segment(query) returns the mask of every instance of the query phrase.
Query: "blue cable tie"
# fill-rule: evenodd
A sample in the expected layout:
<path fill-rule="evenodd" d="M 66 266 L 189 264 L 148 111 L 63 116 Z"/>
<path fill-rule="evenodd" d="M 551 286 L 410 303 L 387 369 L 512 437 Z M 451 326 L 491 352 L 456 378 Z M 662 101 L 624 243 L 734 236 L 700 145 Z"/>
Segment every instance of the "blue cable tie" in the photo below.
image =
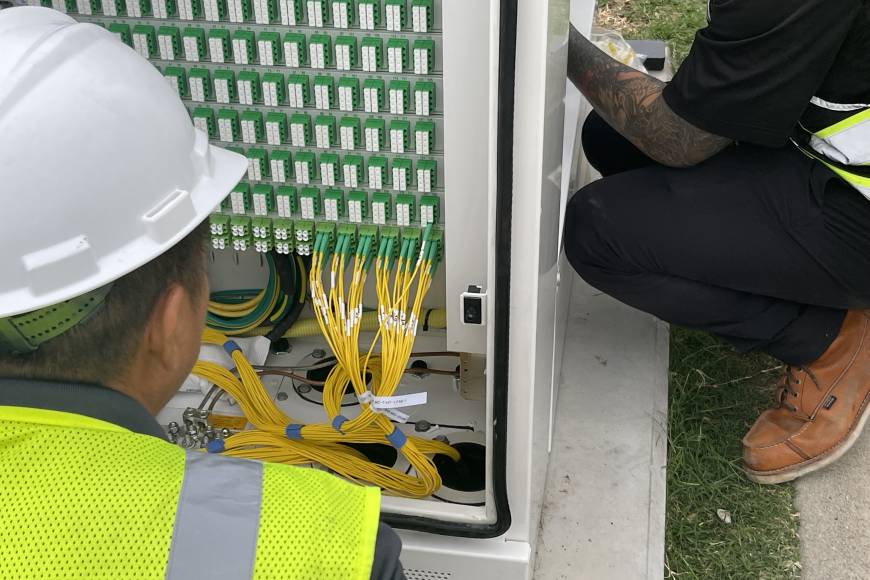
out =
<path fill-rule="evenodd" d="M 407 438 L 404 433 L 400 430 L 394 426 L 394 430 L 390 434 L 386 435 L 386 439 L 399 451 L 407 442 Z"/>
<path fill-rule="evenodd" d="M 234 351 L 242 351 L 241 347 L 233 340 L 229 340 L 223 344 L 224 350 L 231 356 Z"/>
<path fill-rule="evenodd" d="M 224 440 L 220 439 L 216 439 L 208 442 L 206 448 L 209 453 L 220 453 L 224 451 L 225 447 Z"/>
<path fill-rule="evenodd" d="M 333 419 L 332 424 L 333 429 L 343 434 L 341 428 L 349 419 L 342 415 L 338 415 Z"/>
<path fill-rule="evenodd" d="M 303 424 L 289 424 L 285 430 L 285 434 L 288 439 L 295 440 L 299 440 L 304 439 L 302 435 L 301 430 L 304 426 Z"/>

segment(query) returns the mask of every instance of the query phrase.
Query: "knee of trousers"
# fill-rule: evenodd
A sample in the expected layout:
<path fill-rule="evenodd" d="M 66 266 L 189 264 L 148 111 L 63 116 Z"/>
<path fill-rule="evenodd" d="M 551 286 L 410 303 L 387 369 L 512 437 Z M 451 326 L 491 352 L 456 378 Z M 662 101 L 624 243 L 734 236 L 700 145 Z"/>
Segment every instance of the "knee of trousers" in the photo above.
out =
<path fill-rule="evenodd" d="M 591 111 L 584 121 L 581 131 L 581 140 L 584 153 L 591 166 L 598 168 L 606 161 L 605 157 L 610 153 L 610 146 L 616 133 L 597 112 Z"/>
<path fill-rule="evenodd" d="M 589 282 L 599 277 L 602 272 L 617 266 L 619 258 L 614 249 L 611 237 L 614 233 L 614 224 L 609 223 L 604 206 L 603 200 L 608 194 L 609 187 L 607 180 L 597 180 L 579 190 L 567 204 L 564 231 L 564 246 L 569 261 L 578 274 Z"/>

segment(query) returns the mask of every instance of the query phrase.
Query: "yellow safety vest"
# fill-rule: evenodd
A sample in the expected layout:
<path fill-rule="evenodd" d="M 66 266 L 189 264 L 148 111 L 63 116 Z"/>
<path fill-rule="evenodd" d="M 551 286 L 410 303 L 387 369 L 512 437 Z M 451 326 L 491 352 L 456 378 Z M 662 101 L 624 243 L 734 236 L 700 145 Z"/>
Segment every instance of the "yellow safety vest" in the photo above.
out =
<path fill-rule="evenodd" d="M 820 161 L 870 200 L 870 104 L 842 104 L 829 102 L 814 96 L 810 101 L 816 106 L 834 111 L 843 112 L 860 111 L 830 126 L 813 133 L 806 131 L 806 138 L 802 142 L 794 141 L 797 146 L 806 154 Z"/>
<path fill-rule="evenodd" d="M 37 579 L 231 580 L 254 579 L 368 580 L 371 572 L 378 521 L 380 497 L 377 489 L 352 485 L 322 471 L 236 459 L 181 449 L 151 436 L 137 434 L 107 422 L 63 412 L 0 405 L 0 580 Z"/>

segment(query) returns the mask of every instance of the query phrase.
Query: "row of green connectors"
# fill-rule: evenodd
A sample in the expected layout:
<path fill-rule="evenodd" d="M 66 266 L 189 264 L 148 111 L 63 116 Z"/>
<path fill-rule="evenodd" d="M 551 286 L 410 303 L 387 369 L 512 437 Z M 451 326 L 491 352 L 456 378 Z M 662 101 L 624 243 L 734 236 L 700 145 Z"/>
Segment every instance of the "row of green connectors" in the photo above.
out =
<path fill-rule="evenodd" d="M 289 145 L 295 147 L 315 147 L 319 149 L 340 149 L 344 151 L 364 150 L 370 152 L 415 153 L 419 155 L 434 155 L 435 124 L 428 121 L 419 121 L 414 126 L 413 149 L 411 145 L 411 123 L 406 120 L 398 119 L 387 122 L 383 119 L 369 118 L 363 125 L 357 117 L 344 117 L 340 119 L 332 115 L 322 114 L 313 117 L 306 113 L 295 113 L 287 117 L 283 112 L 237 111 L 230 109 L 220 109 L 216 111 L 208 107 L 197 107 L 191 114 L 195 126 L 208 134 L 209 138 L 216 140 L 249 144 Z M 183 95 L 187 88 L 179 85 L 178 91 Z M 179 84 L 175 78 L 174 86 Z"/>
<path fill-rule="evenodd" d="M 204 20 L 210 22 L 230 22 L 236 24 L 248 22 L 289 26 L 307 25 L 316 28 L 332 27 L 339 30 L 354 28 L 365 30 L 385 29 L 392 32 L 412 31 L 418 33 L 431 31 L 434 25 L 434 0 L 337 0 L 264 0 L 257 2 L 250 0 L 220 0 L 211 2 L 198 0 L 39 0 L 41 5 L 65 12 L 86 15 L 101 14 L 109 16 L 190 20 Z"/>
<path fill-rule="evenodd" d="M 353 189 L 367 186 L 372 189 L 390 189 L 396 191 L 411 191 L 415 166 L 411 159 L 398 157 L 391 160 L 380 156 L 373 156 L 366 160 L 362 156 L 350 154 L 342 156 L 332 152 L 324 152 L 317 155 L 308 151 L 301 151 L 294 154 L 285 150 L 268 151 L 260 146 L 246 149 L 228 145 L 228 150 L 247 156 L 248 160 L 247 180 L 253 182 L 269 182 L 286 183 L 292 179 L 303 185 L 310 185 L 319 179 L 322 185 L 331 187 L 342 186 Z M 416 163 L 416 190 L 420 193 L 431 193 L 435 185 L 437 170 L 436 160 L 422 159 Z M 200 116 L 197 109 L 194 113 L 194 125 L 206 131 L 223 124 L 228 118 L 220 116 L 217 125 L 210 111 Z M 229 130 L 235 131 L 239 126 L 231 119 Z"/>
<path fill-rule="evenodd" d="M 388 192 L 373 192 L 369 205 L 367 191 L 349 191 L 346 197 L 342 189 L 328 188 L 322 191 L 315 187 L 304 187 L 297 191 L 297 187 L 239 183 L 222 203 L 222 211 L 236 215 L 248 215 L 265 216 L 276 211 L 281 218 L 298 217 L 309 220 L 324 218 L 329 222 L 348 221 L 359 224 L 368 218 L 371 208 L 371 216 L 376 225 L 384 225 L 394 219 L 398 226 L 407 226 L 417 223 L 421 225 L 437 224 L 440 220 L 440 197 L 433 195 L 416 196 L 411 194 L 399 194 L 394 197 Z"/>
<path fill-rule="evenodd" d="M 348 258 L 355 253 L 366 256 L 367 269 L 376 255 L 385 255 L 393 261 L 401 255 L 406 257 L 414 255 L 414 261 L 425 231 L 432 231 L 431 238 L 438 240 L 438 261 L 441 255 L 441 231 L 430 226 L 426 228 L 362 225 L 344 223 L 338 224 L 300 220 L 296 221 L 283 218 L 257 217 L 218 214 L 212 214 L 209 219 L 212 247 L 217 250 L 230 249 L 245 251 L 251 248 L 262 253 L 274 250 L 283 254 L 297 253 L 301 255 L 310 255 L 317 247 L 328 253 L 339 251 L 344 252 Z"/>
<path fill-rule="evenodd" d="M 362 70 L 368 72 L 388 71 L 394 73 L 432 74 L 434 42 L 429 39 L 410 40 L 401 38 L 389 38 L 385 44 L 380 37 L 364 37 L 360 45 L 355 36 L 339 36 L 334 39 L 324 34 L 287 33 L 282 36 L 272 31 L 259 33 L 249 30 L 231 30 L 216 28 L 206 31 L 198 27 L 187 27 L 182 30 L 175 26 L 157 26 L 146 24 L 130 25 L 112 22 L 108 27 L 118 38 L 135 49 L 145 58 L 222 64 L 278 66 L 283 64 L 295 68 L 309 67 L 313 69 Z"/>

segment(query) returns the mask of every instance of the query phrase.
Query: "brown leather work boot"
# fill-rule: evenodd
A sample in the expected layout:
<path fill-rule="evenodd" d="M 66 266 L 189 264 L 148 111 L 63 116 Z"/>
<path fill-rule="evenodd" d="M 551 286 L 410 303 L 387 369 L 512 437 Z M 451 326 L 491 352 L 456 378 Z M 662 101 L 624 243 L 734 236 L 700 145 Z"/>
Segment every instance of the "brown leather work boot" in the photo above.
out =
<path fill-rule="evenodd" d="M 758 483 L 771 484 L 785 482 L 822 468 L 839 459 L 857 440 L 870 412 L 870 311 L 849 311 L 837 337 L 821 357 L 805 368 L 788 367 L 779 391 L 780 406 L 763 412 L 743 439 L 744 470 L 749 478 Z"/>

